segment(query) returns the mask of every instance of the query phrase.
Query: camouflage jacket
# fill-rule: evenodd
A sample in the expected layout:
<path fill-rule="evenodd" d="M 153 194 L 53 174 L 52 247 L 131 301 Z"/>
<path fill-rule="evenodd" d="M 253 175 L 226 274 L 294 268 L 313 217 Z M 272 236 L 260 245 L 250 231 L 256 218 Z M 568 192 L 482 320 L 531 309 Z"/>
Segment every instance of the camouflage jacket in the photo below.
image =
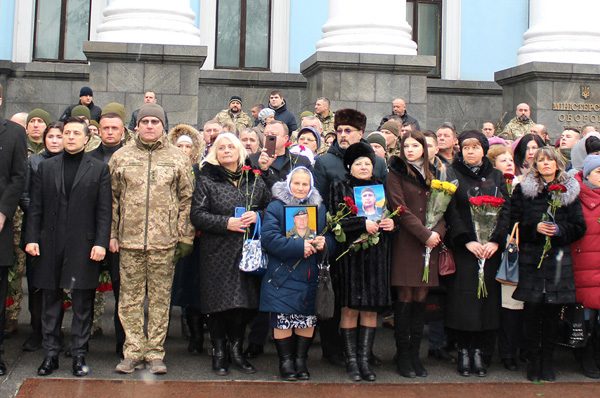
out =
<path fill-rule="evenodd" d="M 535 123 L 530 119 L 526 122 L 519 121 L 516 117 L 509 121 L 499 136 L 501 138 L 509 140 L 516 140 L 526 134 L 530 133 L 530 129 Z"/>
<path fill-rule="evenodd" d="M 241 111 L 236 115 L 232 114 L 228 109 L 224 109 L 218 113 L 215 117 L 216 120 L 223 124 L 225 122 L 231 122 L 235 124 L 238 133 L 245 128 L 253 127 L 253 122 L 249 116 L 245 112 Z"/>
<path fill-rule="evenodd" d="M 325 116 L 324 117 L 318 114 L 314 115 L 321 121 L 322 125 L 322 135 L 323 137 L 327 134 L 331 132 L 335 132 L 334 122 L 334 118 L 335 114 L 333 112 L 329 111 L 329 113 Z"/>
<path fill-rule="evenodd" d="M 113 195 L 113 215 L 111 237 L 119 240 L 120 247 L 128 249 L 159 250 L 172 248 L 179 242 L 192 244 L 194 234 L 194 230 L 190 222 L 190 212 L 193 186 L 190 161 L 179 149 L 169 143 L 166 136 L 162 136 L 155 144 L 144 144 L 137 136 L 132 144 L 124 146 L 113 155 L 109 162 Z"/>
<path fill-rule="evenodd" d="M 28 157 L 32 155 L 38 154 L 44 151 L 45 147 L 44 143 L 43 142 L 39 143 L 32 141 L 28 138 L 27 139 L 27 155 Z"/>

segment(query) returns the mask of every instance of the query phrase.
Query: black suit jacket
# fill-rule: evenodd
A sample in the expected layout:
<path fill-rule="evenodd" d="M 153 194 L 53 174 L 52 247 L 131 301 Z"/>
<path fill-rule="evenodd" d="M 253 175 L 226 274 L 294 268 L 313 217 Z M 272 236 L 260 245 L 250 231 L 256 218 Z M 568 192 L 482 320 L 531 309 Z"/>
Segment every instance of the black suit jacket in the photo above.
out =
<path fill-rule="evenodd" d="M 93 246 L 101 246 L 107 249 L 110 237 L 112 196 L 108 166 L 88 154 L 84 154 L 74 180 L 68 202 L 64 191 L 63 164 L 63 153 L 41 162 L 35 175 L 26 229 L 26 242 L 40 244 L 40 256 L 34 259 L 32 266 L 32 283 L 34 287 L 46 289 L 66 288 L 85 289 L 95 289 L 98 284 L 100 262 L 90 261 L 90 253 Z"/>
<path fill-rule="evenodd" d="M 6 216 L 6 220 L 3 228 L 0 234 L 0 267 L 5 266 L 12 266 L 14 260 L 13 245 L 13 232 L 12 219 L 24 187 L 26 170 L 27 156 L 26 136 L 25 131 L 22 126 L 4 119 L 0 119 L 0 212 Z"/>

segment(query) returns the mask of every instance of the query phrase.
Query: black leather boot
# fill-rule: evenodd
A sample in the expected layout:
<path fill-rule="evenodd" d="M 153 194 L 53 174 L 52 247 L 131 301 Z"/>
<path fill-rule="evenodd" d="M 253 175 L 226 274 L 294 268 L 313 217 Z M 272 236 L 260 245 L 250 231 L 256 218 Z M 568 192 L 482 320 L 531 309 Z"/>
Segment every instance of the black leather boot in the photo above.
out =
<path fill-rule="evenodd" d="M 229 372 L 229 362 L 227 356 L 227 343 L 225 339 L 212 339 L 212 369 L 215 374 L 219 376 L 226 376 Z"/>
<path fill-rule="evenodd" d="M 541 357 L 539 349 L 534 350 L 530 350 L 529 352 L 527 364 L 527 379 L 533 382 L 539 382 L 541 378 Z"/>
<path fill-rule="evenodd" d="M 554 344 L 544 341 L 542 346 L 541 365 L 541 379 L 545 381 L 556 381 L 556 376 L 553 364 Z"/>
<path fill-rule="evenodd" d="M 243 354 L 243 339 L 236 339 L 231 342 L 230 351 L 231 357 L 231 361 L 234 366 L 243 373 L 248 374 L 252 374 L 257 372 L 253 365 L 249 362 L 247 360 Z"/>
<path fill-rule="evenodd" d="M 298 380 L 310 380 L 310 374 L 307 368 L 307 363 L 308 351 L 312 343 L 313 337 L 309 338 L 297 335 L 295 335 L 296 341 L 296 351 L 295 362 L 296 376 Z"/>
<path fill-rule="evenodd" d="M 473 349 L 472 372 L 475 376 L 483 377 L 487 376 L 487 371 L 486 366 L 484 362 L 482 350 L 478 348 Z"/>
<path fill-rule="evenodd" d="M 204 339 L 203 326 L 203 319 L 201 314 L 192 309 L 187 308 L 186 313 L 186 320 L 187 326 L 189 333 L 189 341 L 187 350 L 192 354 L 201 354 L 203 350 Z"/>
<path fill-rule="evenodd" d="M 470 376 L 471 367 L 470 358 L 469 352 L 467 348 L 460 348 L 456 351 L 458 352 L 457 365 L 457 370 L 460 375 L 466 377 Z"/>
<path fill-rule="evenodd" d="M 345 329 L 340 329 L 340 330 L 343 341 L 346 366 L 346 370 L 350 380 L 355 381 L 359 381 L 362 379 L 358 365 L 357 358 L 357 328 Z"/>
<path fill-rule="evenodd" d="M 370 367 L 369 358 L 372 351 L 376 330 L 374 327 L 370 327 L 360 326 L 359 330 L 357 346 L 357 360 L 361 378 L 366 381 L 376 381 L 376 375 Z"/>
<path fill-rule="evenodd" d="M 428 374 L 420 359 L 420 347 L 423 334 L 425 314 L 425 302 L 413 302 L 412 305 L 410 323 L 410 356 L 412 365 L 417 377 L 426 377 Z"/>
<path fill-rule="evenodd" d="M 281 339 L 274 339 L 279 359 L 279 371 L 281 379 L 288 381 L 295 381 L 297 380 L 295 364 L 294 360 L 296 348 L 296 339 L 294 335 Z"/>
<path fill-rule="evenodd" d="M 398 373 L 402 376 L 408 378 L 412 378 L 416 377 L 416 373 L 413 367 L 410 355 L 410 325 L 411 303 L 405 302 L 394 302 L 394 334 L 396 346 L 396 353 L 395 360 Z"/>
<path fill-rule="evenodd" d="M 41 365 L 39 367 L 37 372 L 39 376 L 47 376 L 53 373 L 53 371 L 58 369 L 59 365 L 59 363 L 58 356 L 46 356 L 43 361 Z"/>

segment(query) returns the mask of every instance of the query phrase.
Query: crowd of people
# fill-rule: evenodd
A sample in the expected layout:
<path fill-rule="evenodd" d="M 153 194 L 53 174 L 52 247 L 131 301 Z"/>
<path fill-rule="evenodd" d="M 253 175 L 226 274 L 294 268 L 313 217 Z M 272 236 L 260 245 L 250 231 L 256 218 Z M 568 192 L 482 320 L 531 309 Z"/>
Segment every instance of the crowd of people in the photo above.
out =
<path fill-rule="evenodd" d="M 526 377 L 533 381 L 556 379 L 553 357 L 566 307 L 584 306 L 585 334 L 574 355 L 586 376 L 600 379 L 600 255 L 600 136 L 591 125 L 582 130 L 566 127 L 555 144 L 544 126 L 531 121 L 529 105 L 518 104 L 515 117 L 501 130 L 487 121 L 480 130 L 457 131 L 449 121 L 435 131 L 421 130 L 418 121 L 407 113 L 405 100 L 393 99 L 392 113 L 382 119 L 377 131 L 367 133 L 367 116 L 355 108 L 331 111 L 328 98 L 317 98 L 313 112 L 302 112 L 299 127 L 280 90 L 271 92 L 268 106 L 254 105 L 249 116 L 242 110 L 243 98 L 232 95 L 227 107 L 198 129 L 181 123 L 169 129 L 166 114 L 150 90 L 127 124 L 123 104 L 94 105 L 92 88 L 82 87 L 79 103 L 66 109 L 58 122 L 42 108 L 0 122 L 0 297 L 2 308 L 0 343 L 13 324 L 23 273 L 27 276 L 32 333 L 22 348 L 27 351 L 45 350 L 37 375 L 48 376 L 59 367 L 59 352 L 69 350 L 74 376 L 87 376 L 86 353 L 104 305 L 100 288 L 109 276 L 115 299 L 115 350 L 121 359 L 114 370 L 127 375 L 145 367 L 153 374 L 166 374 L 164 345 L 172 306 L 181 306 L 189 341 L 189 353 L 204 352 L 204 328 L 208 329 L 213 373 L 226 376 L 232 367 L 247 375 L 257 371 L 249 360 L 262 354 L 270 333 L 278 353 L 280 378 L 289 381 L 310 379 L 308 352 L 318 329 L 323 358 L 344 367 L 351 381 L 375 381 L 380 359 L 372 350 L 380 320 L 394 329 L 396 371 L 405 378 L 428 376 L 420 351 L 427 322 L 430 357 L 455 363 L 459 375 L 485 377 L 496 347 L 505 369 L 517 371 L 521 359 L 527 362 Z M 495 278 L 505 259 L 503 253 L 512 230 L 518 230 L 518 283 L 502 284 Z M 317 317 L 319 276 L 329 266 L 335 294 L 333 315 Z M 61 329 L 67 300 L 72 309 L 70 344 L 63 340 Z M 242 263 L 259 262 L 263 272 L 249 272 Z M 8 370 L 0 358 L 0 375 Z"/>

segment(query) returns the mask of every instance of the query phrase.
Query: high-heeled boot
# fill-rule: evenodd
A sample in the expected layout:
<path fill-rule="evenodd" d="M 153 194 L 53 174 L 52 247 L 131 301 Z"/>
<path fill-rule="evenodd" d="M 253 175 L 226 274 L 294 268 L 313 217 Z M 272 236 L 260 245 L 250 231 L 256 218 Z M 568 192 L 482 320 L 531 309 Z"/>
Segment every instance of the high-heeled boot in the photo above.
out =
<path fill-rule="evenodd" d="M 346 370 L 350 380 L 355 381 L 359 381 L 362 379 L 358 365 L 357 358 L 357 328 L 352 328 L 348 329 L 342 328 L 340 330 L 343 341 L 346 366 Z"/>
<path fill-rule="evenodd" d="M 375 336 L 376 328 L 370 327 L 360 326 L 357 345 L 357 360 L 361 378 L 366 381 L 376 381 L 376 375 L 371 368 L 369 362 L 369 358 L 372 351 Z"/>
<path fill-rule="evenodd" d="M 395 302 L 393 306 L 394 308 L 394 334 L 396 346 L 396 353 L 395 360 L 398 373 L 403 377 L 412 378 L 417 377 L 411 361 L 410 354 L 410 325 L 411 303 L 405 302 Z"/>
<path fill-rule="evenodd" d="M 420 356 L 420 347 L 423 334 L 425 314 L 425 302 L 413 302 L 411 306 L 410 331 L 410 356 L 412 365 L 417 377 L 426 377 L 428 374 L 421 361 Z"/>

